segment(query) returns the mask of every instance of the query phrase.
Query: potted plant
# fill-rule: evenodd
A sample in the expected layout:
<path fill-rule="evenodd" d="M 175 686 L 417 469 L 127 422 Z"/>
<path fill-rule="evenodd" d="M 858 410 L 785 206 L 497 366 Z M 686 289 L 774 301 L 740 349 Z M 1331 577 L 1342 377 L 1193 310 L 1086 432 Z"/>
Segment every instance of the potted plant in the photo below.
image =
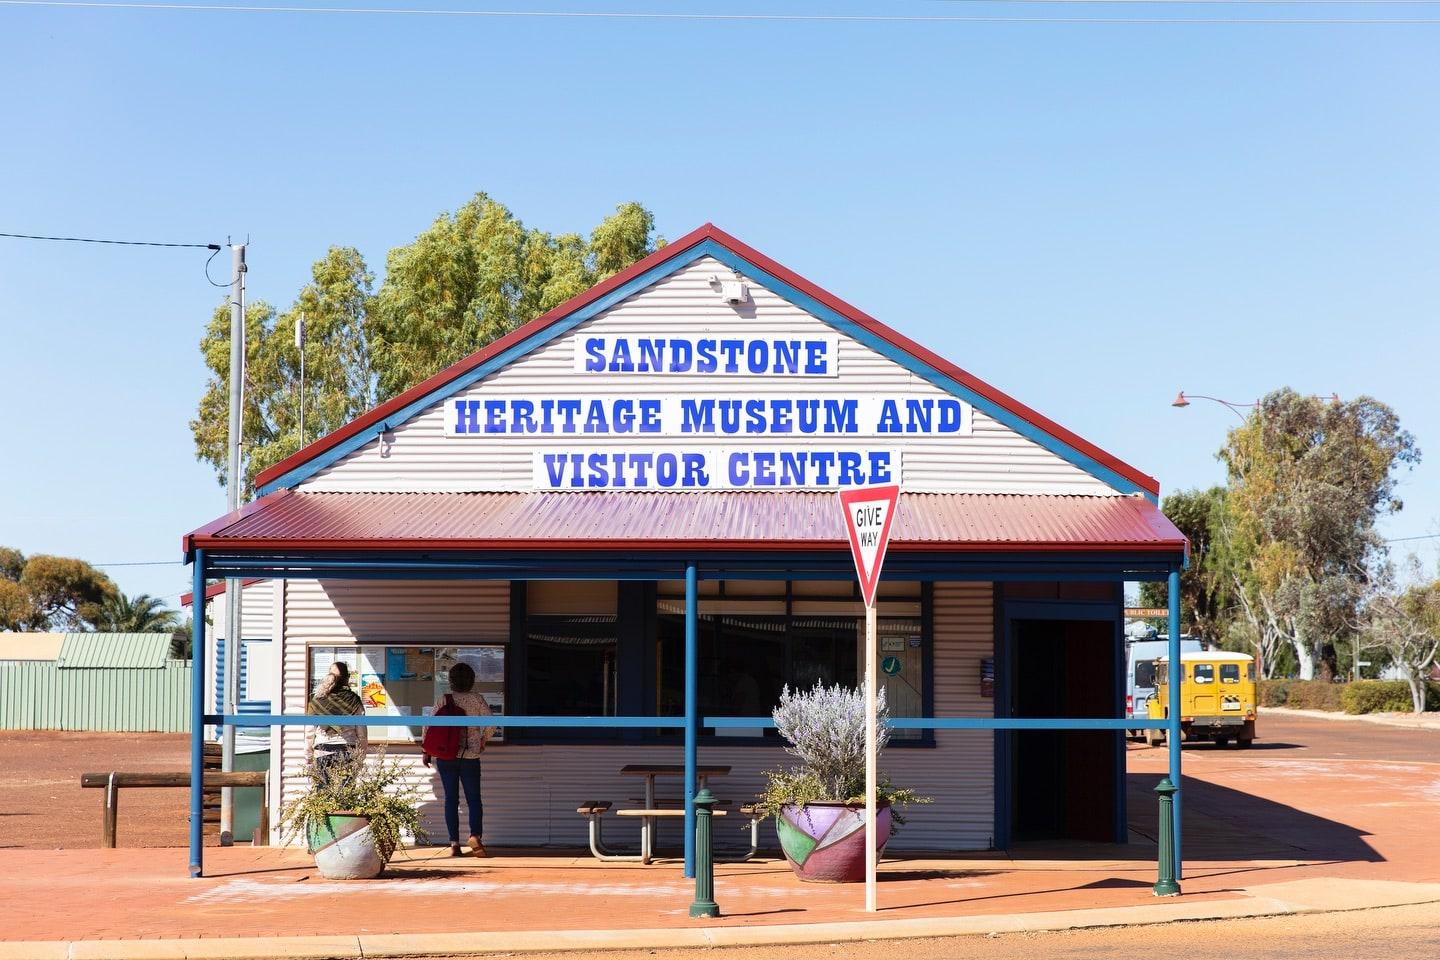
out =
<path fill-rule="evenodd" d="M 408 780 L 405 766 L 382 755 L 369 762 L 358 751 L 347 758 L 321 766 L 313 761 L 303 770 L 310 787 L 284 804 L 279 817 L 283 841 L 288 842 L 303 834 L 321 875 L 329 879 L 368 879 L 379 875 L 407 833 L 420 843 L 426 838 L 419 824 L 420 791 Z"/>
<path fill-rule="evenodd" d="M 799 760 L 799 765 L 786 770 L 766 772 L 767 786 L 757 805 L 765 815 L 773 814 L 781 847 L 797 878 L 813 882 L 859 882 L 865 878 L 865 700 L 863 690 L 818 684 L 809 691 L 791 691 L 787 684 L 772 715 L 780 733 L 788 742 L 787 752 Z M 903 820 L 894 806 L 928 801 L 908 789 L 897 789 L 882 777 L 877 790 L 877 845 L 880 852 Z M 883 689 L 877 698 L 878 749 L 888 741 L 888 720 Z"/>

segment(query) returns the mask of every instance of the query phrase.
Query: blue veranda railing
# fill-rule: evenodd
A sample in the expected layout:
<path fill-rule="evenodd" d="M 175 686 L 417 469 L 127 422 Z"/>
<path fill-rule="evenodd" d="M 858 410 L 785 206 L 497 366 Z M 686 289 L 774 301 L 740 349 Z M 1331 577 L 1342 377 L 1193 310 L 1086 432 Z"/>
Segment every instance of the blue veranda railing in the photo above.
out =
<path fill-rule="evenodd" d="M 271 714 L 205 714 L 206 619 L 199 615 L 194 622 L 191 721 L 191 750 L 190 874 L 195 877 L 203 876 L 203 728 L 208 724 L 247 726 L 469 726 L 616 729 L 651 728 L 684 730 L 685 877 L 694 877 L 694 797 L 698 759 L 698 735 L 700 728 L 773 727 L 770 717 L 701 717 L 689 711 L 682 717 L 558 717 L 554 716 L 420 717 L 348 717 Z M 988 718 L 972 717 L 926 718 L 894 717 L 889 722 L 897 730 L 1091 730 L 1166 729 L 1170 780 L 1178 789 L 1181 785 L 1180 714 L 1180 685 L 1171 684 L 1167 721 L 1096 718 Z M 687 706 L 698 703 L 698 645 L 695 638 L 698 619 L 697 564 L 685 563 L 685 681 Z M 1179 628 L 1180 612 L 1178 565 L 1168 571 L 1169 658 L 1172 663 L 1180 660 Z M 193 597 L 204 598 L 208 575 L 206 550 L 195 549 L 192 563 Z M 1180 789 L 1174 795 L 1173 847 L 1176 879 L 1182 878 Z M 263 572 L 284 577 L 306 574 L 272 568 Z"/>

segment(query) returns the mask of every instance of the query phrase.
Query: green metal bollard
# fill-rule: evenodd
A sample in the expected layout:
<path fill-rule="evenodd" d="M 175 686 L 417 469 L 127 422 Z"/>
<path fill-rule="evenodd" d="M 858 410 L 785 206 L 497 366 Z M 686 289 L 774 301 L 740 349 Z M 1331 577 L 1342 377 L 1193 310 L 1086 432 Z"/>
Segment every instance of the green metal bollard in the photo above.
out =
<path fill-rule="evenodd" d="M 711 918 L 720 917 L 720 910 L 714 899 L 713 854 L 712 847 L 712 808 L 716 801 L 708 787 L 702 787 L 694 799 L 696 824 L 695 831 L 695 898 L 689 909 L 689 916 L 693 918 L 702 917 Z"/>
<path fill-rule="evenodd" d="M 1158 837 L 1158 879 L 1153 888 L 1154 895 L 1164 897 L 1180 895 L 1181 889 L 1176 877 L 1174 838 L 1174 796 L 1178 787 L 1166 776 L 1157 784 L 1155 791 L 1159 796 Z"/>

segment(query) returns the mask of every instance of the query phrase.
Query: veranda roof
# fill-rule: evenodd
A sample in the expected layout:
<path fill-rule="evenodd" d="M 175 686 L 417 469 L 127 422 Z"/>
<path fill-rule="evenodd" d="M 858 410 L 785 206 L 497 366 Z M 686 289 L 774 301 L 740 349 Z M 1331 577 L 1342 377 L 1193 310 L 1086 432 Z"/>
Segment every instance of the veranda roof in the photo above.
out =
<path fill-rule="evenodd" d="M 634 492 L 305 492 L 283 489 L 184 536 L 184 549 L 264 551 L 279 550 L 636 550 L 681 549 L 707 551 L 747 549 L 787 550 L 848 549 L 842 515 L 833 492 L 750 492 L 698 493 Z M 958 551 L 1083 551 L 1184 554 L 1186 539 L 1152 502 L 1138 496 L 1003 495 L 950 493 L 902 493 L 892 531 L 891 550 Z"/>

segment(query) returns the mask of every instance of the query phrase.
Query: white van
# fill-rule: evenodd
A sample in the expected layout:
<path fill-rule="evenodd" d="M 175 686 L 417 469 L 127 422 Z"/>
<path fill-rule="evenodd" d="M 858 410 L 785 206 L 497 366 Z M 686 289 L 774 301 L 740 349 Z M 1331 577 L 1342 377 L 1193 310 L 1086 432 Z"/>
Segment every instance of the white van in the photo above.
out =
<path fill-rule="evenodd" d="M 1125 710 L 1127 719 L 1148 719 L 1148 702 L 1155 692 L 1155 666 L 1158 659 L 1167 655 L 1169 647 L 1167 637 L 1158 637 L 1152 640 L 1137 640 L 1129 643 L 1127 649 Z M 1182 637 L 1180 641 L 1181 653 L 1199 652 L 1203 649 L 1200 640 Z M 1130 731 L 1130 735 L 1137 736 L 1139 731 Z"/>

